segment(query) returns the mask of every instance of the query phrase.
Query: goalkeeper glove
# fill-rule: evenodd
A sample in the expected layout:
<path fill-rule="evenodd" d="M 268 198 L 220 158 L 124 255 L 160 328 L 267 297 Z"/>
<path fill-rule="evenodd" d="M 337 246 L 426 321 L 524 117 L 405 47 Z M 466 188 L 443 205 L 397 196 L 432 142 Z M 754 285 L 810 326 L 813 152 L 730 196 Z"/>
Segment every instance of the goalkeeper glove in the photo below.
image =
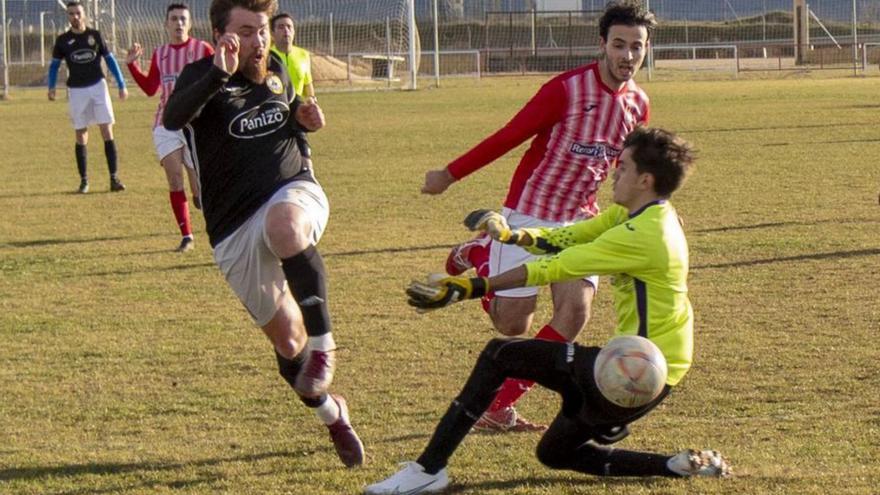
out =
<path fill-rule="evenodd" d="M 507 244 L 517 244 L 521 237 L 520 230 L 512 231 L 504 217 L 500 214 L 491 210 L 480 209 L 473 211 L 467 215 L 463 223 L 470 231 L 480 231 L 484 232 L 494 239 Z"/>
<path fill-rule="evenodd" d="M 408 304 L 416 308 L 420 313 L 448 306 L 454 303 L 469 299 L 482 298 L 488 291 L 488 279 L 483 277 L 468 278 L 464 277 L 446 277 L 433 282 L 429 279 L 428 283 L 412 281 L 406 291 L 408 298 Z"/>

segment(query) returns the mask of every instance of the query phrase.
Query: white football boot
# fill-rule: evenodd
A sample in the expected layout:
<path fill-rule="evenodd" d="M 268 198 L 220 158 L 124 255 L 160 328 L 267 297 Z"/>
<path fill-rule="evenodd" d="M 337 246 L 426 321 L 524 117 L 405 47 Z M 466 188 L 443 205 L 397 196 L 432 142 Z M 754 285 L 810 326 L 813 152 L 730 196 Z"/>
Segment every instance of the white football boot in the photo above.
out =
<path fill-rule="evenodd" d="M 364 493 L 368 495 L 410 495 L 439 492 L 448 486 L 449 482 L 446 468 L 441 469 L 437 474 L 425 474 L 423 466 L 415 462 L 407 462 L 402 464 L 403 468 L 395 474 L 380 482 L 365 487 Z"/>

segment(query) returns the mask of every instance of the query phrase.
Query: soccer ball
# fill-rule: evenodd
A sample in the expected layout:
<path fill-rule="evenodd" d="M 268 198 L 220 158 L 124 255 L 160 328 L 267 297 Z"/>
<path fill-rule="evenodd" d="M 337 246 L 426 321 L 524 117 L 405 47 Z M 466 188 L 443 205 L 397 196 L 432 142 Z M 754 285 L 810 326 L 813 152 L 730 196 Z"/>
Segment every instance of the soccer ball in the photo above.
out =
<path fill-rule="evenodd" d="M 627 408 L 641 407 L 655 399 L 664 387 L 667 376 L 667 365 L 663 354 L 655 344 L 646 338 L 631 335 L 613 337 L 599 352 L 594 365 L 594 378 L 599 390 L 606 399 L 616 405 Z"/>

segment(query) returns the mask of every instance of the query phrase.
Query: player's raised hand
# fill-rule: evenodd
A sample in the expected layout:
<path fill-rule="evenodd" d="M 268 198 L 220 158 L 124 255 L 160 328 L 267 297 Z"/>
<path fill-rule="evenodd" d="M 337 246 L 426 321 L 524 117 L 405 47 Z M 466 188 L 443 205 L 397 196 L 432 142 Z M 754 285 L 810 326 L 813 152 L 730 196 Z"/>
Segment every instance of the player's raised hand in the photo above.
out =
<path fill-rule="evenodd" d="M 445 167 L 440 169 L 428 171 L 425 176 L 425 182 L 421 190 L 422 193 L 434 195 L 443 193 L 451 184 L 455 182 L 455 179 Z"/>
<path fill-rule="evenodd" d="M 520 231 L 512 231 L 505 218 L 500 214 L 494 211 L 485 209 L 481 209 L 473 211 L 467 215 L 463 222 L 466 228 L 472 231 L 481 231 L 498 241 L 509 244 L 516 244 L 520 237 Z"/>
<path fill-rule="evenodd" d="M 447 306 L 465 300 L 483 297 L 489 291 L 488 279 L 483 277 L 468 278 L 464 277 L 447 277 L 439 278 L 435 276 L 429 276 L 427 282 L 412 281 L 406 290 L 408 298 L 408 304 L 414 307 L 420 312 L 425 312 Z"/>
<path fill-rule="evenodd" d="M 325 124 L 325 118 L 322 110 L 314 97 L 309 97 L 308 101 L 299 105 L 296 110 L 295 117 L 299 124 L 308 130 L 313 132 L 322 128 Z"/>
<path fill-rule="evenodd" d="M 237 71 L 239 63 L 239 59 L 240 39 L 236 33 L 225 33 L 218 38 L 216 50 L 214 56 L 214 65 L 229 74 L 233 74 Z"/>
<path fill-rule="evenodd" d="M 130 48 L 127 53 L 126 60 L 126 64 L 130 64 L 134 62 L 140 58 L 143 53 L 143 49 L 139 43 L 134 43 Z"/>

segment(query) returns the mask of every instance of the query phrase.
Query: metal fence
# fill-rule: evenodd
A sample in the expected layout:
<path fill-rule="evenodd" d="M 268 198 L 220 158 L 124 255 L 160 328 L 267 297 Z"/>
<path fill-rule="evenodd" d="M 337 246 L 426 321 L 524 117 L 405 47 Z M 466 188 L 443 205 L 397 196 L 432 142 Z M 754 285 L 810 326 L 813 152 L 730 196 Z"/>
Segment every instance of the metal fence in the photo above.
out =
<path fill-rule="evenodd" d="M 804 12 L 806 38 L 795 40 L 797 17 L 790 0 L 643 0 L 659 19 L 648 70 L 652 74 L 705 71 L 721 74 L 754 71 L 818 70 L 851 67 L 854 73 L 876 75 L 880 52 L 880 0 L 812 0 Z M 418 72 L 421 76 L 482 75 L 563 71 L 595 58 L 599 50 L 597 20 L 607 0 L 414 0 L 416 43 L 421 54 Z M 407 0 L 281 0 L 282 7 L 297 17 L 297 42 L 327 61 L 328 71 L 315 78 L 340 79 L 364 72 L 366 80 L 377 75 L 376 67 L 355 54 L 366 54 L 376 61 L 376 54 L 386 53 L 387 74 L 408 72 L 408 61 L 396 62 L 409 43 L 405 15 Z M 2 41 L 0 63 L 4 92 L 11 86 L 43 86 L 54 38 L 68 27 L 62 0 L 2 0 Z M 164 4 L 153 0 L 85 0 L 87 13 L 121 59 L 132 39 L 158 44 L 164 39 L 163 23 Z M 193 35 L 207 40 L 211 35 L 206 16 L 210 0 L 189 0 L 196 21 Z"/>

